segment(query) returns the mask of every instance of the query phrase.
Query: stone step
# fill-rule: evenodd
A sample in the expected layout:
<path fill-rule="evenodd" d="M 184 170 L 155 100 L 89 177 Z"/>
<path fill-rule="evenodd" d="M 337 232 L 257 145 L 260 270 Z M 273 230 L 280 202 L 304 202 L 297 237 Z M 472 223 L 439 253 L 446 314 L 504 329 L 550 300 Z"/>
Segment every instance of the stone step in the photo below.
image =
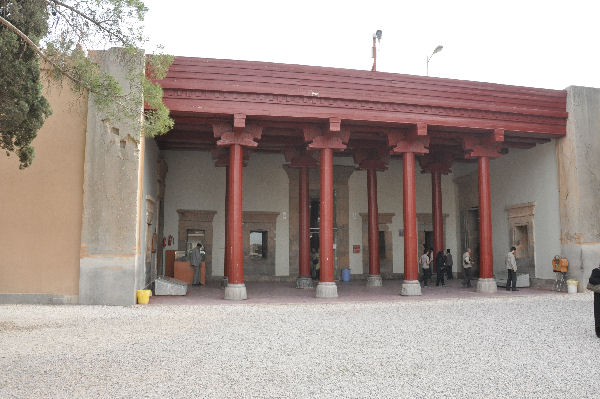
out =
<path fill-rule="evenodd" d="M 186 282 L 169 277 L 163 276 L 158 276 L 155 281 L 155 290 L 154 295 L 158 296 L 169 295 L 186 295 L 188 287 Z"/>

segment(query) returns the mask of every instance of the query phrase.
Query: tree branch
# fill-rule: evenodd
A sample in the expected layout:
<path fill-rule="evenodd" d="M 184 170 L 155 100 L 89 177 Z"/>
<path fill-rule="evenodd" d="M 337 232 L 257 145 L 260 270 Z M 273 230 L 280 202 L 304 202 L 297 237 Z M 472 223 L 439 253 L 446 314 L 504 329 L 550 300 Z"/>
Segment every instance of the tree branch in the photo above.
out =
<path fill-rule="evenodd" d="M 0 23 L 4 25 L 13 32 L 19 37 L 36 53 L 46 61 L 56 68 L 65 76 L 74 82 L 80 85 L 91 93 L 99 95 L 103 95 L 103 93 L 100 93 L 92 89 L 89 85 L 73 76 L 67 71 L 62 67 L 55 62 L 42 51 L 29 37 L 13 25 L 7 20 L 0 15 Z"/>
<path fill-rule="evenodd" d="M 124 44 L 128 44 L 128 40 L 126 40 L 123 36 L 118 34 L 111 30 L 106 28 L 98 21 L 92 18 L 73 7 L 58 0 L 46 0 L 47 3 L 52 3 L 56 6 L 64 7 L 68 9 L 74 13 L 91 22 L 95 25 L 101 30 L 105 32 L 110 36 L 115 37 L 120 40 Z"/>

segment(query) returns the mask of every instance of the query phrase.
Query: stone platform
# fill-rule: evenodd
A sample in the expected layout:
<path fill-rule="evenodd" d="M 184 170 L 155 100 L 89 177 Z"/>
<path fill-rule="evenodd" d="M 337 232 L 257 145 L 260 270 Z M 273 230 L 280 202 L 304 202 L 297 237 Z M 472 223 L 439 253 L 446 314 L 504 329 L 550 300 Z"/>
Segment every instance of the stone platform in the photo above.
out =
<path fill-rule="evenodd" d="M 517 282 L 516 284 L 517 288 L 525 288 L 530 287 L 530 275 L 525 273 L 521 274 L 517 273 Z M 508 276 L 502 276 L 497 279 L 497 286 L 500 287 L 506 287 L 507 277 Z"/>
<path fill-rule="evenodd" d="M 518 293 L 501 289 L 494 293 L 476 293 L 476 279 L 472 280 L 474 288 L 464 288 L 462 279 L 454 279 L 446 282 L 446 286 L 421 288 L 421 296 L 401 296 L 403 280 L 384 280 L 383 286 L 375 289 L 367 286 L 365 280 L 354 280 L 350 282 L 336 282 L 338 297 L 334 298 L 316 298 L 316 287 L 318 283 L 313 280 L 314 288 L 296 289 L 296 281 L 278 282 L 245 282 L 247 293 L 247 300 L 242 301 L 246 304 L 265 304 L 269 303 L 284 304 L 309 303 L 373 302 L 419 301 L 452 298 L 474 299 L 488 297 L 521 296 L 537 295 L 546 293 L 550 295 L 566 295 L 566 293 L 557 293 L 552 291 L 534 288 L 521 289 Z M 150 298 L 150 305 L 169 305 L 173 304 L 192 305 L 210 305 L 219 304 L 223 305 L 241 303 L 237 301 L 229 301 L 224 299 L 224 291 L 221 287 L 221 280 L 208 281 L 206 286 L 189 286 L 187 296 L 154 296 Z"/>
<path fill-rule="evenodd" d="M 186 282 L 172 278 L 163 276 L 159 276 L 155 281 L 155 286 L 154 295 L 161 296 L 168 296 L 172 295 L 183 296 L 187 294 L 188 287 Z"/>

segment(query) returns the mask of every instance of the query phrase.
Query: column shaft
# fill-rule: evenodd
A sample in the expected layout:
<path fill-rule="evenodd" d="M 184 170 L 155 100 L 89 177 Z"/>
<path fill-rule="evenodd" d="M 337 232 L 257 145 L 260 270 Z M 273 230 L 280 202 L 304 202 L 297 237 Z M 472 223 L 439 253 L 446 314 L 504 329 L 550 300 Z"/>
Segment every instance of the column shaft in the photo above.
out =
<path fill-rule="evenodd" d="M 434 257 L 437 257 L 438 252 L 444 250 L 444 231 L 443 224 L 442 201 L 441 172 L 433 170 L 432 173 L 432 203 L 434 246 Z"/>
<path fill-rule="evenodd" d="M 334 282 L 333 236 L 333 160 L 332 149 L 324 147 L 321 151 L 321 172 L 320 205 L 320 282 Z"/>
<path fill-rule="evenodd" d="M 224 271 L 224 277 L 227 278 L 229 274 L 230 260 L 230 234 L 231 230 L 228 223 L 229 217 L 229 186 L 230 182 L 229 175 L 230 166 L 226 166 L 226 182 L 225 205 L 225 236 Z"/>
<path fill-rule="evenodd" d="M 228 210 L 229 214 L 227 222 L 229 239 L 229 265 L 228 276 L 229 284 L 244 284 L 243 269 L 243 247 L 242 224 L 242 181 L 243 159 L 243 148 L 238 144 L 234 144 L 230 146 L 230 151 L 228 199 Z"/>
<path fill-rule="evenodd" d="M 309 175 L 307 167 L 301 167 L 299 170 L 299 277 L 310 277 L 310 226 L 309 203 Z"/>
<path fill-rule="evenodd" d="M 489 162 L 489 157 L 479 157 L 478 162 L 479 203 L 480 221 L 480 278 L 493 278 L 493 273 L 492 235 L 491 206 L 490 185 Z"/>
<path fill-rule="evenodd" d="M 369 253 L 369 275 L 380 275 L 379 243 L 378 218 L 377 187 L 377 177 L 375 168 L 367 168 L 368 210 L 368 231 Z"/>
<path fill-rule="evenodd" d="M 403 206 L 404 228 L 404 281 L 414 281 L 418 280 L 417 249 L 416 212 L 415 170 L 415 158 L 414 153 L 403 153 Z"/>

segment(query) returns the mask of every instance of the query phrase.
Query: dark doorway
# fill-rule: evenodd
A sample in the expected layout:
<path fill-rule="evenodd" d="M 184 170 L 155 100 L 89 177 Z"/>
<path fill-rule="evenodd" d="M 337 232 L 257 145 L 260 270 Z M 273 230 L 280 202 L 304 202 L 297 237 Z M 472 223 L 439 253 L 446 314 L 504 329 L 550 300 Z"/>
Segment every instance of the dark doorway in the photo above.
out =
<path fill-rule="evenodd" d="M 319 238 L 320 216 L 320 201 L 317 197 L 310 200 L 310 248 L 318 251 L 320 244 Z"/>
<path fill-rule="evenodd" d="M 425 231 L 425 239 L 423 243 L 423 247 L 422 250 L 429 249 L 433 249 L 433 231 Z"/>
<path fill-rule="evenodd" d="M 480 245 L 479 228 L 479 207 L 473 207 L 475 208 L 468 209 L 462 212 L 462 219 L 461 228 L 462 232 L 461 236 L 462 242 L 463 252 L 470 248 L 472 251 L 471 257 L 474 262 L 472 269 L 472 276 L 474 277 L 479 276 Z"/>

